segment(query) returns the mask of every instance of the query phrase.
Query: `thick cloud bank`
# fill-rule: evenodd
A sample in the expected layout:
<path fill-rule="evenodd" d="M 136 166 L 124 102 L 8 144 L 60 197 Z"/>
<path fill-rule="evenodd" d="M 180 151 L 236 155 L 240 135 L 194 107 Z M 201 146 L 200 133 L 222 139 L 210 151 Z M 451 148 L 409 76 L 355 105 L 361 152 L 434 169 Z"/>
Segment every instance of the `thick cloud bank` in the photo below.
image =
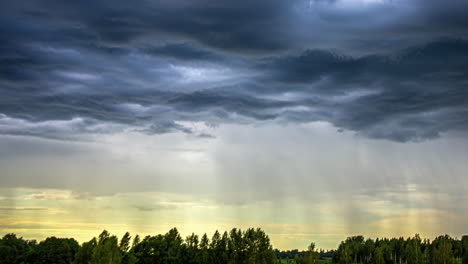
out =
<path fill-rule="evenodd" d="M 325 121 L 342 130 L 349 130 L 363 136 L 403 142 L 425 140 L 438 137 L 445 132 L 465 132 L 468 122 L 468 58 L 467 21 L 462 11 L 468 8 L 467 1 L 376 1 L 352 0 L 330 1 L 181 1 L 142 1 L 137 4 L 124 1 L 90 1 L 64 2 L 51 0 L 38 2 L 7 1 L 0 12 L 0 133 L 32 135 L 49 138 L 75 139 L 84 134 L 132 130 L 150 134 L 158 134 L 179 131 L 197 134 L 192 128 L 183 125 L 183 121 L 200 121 L 210 125 L 222 123 L 254 123 L 260 120 L 275 120 L 279 122 L 296 122 Z"/>

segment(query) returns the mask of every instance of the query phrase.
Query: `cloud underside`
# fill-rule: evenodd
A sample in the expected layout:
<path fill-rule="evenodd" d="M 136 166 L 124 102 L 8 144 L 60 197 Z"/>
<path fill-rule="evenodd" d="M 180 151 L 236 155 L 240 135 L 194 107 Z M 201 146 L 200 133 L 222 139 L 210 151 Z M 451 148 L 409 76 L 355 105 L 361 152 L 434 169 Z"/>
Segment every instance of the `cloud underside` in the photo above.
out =
<path fill-rule="evenodd" d="M 444 132 L 465 131 L 468 125 L 468 40 L 464 38 L 468 24 L 460 10 L 466 10 L 467 2 L 459 1 L 443 5 L 436 1 L 373 1 L 274 1 L 256 0 L 231 2 L 149 1 L 136 5 L 120 1 L 82 1 L 78 3 L 62 3 L 55 1 L 21 4 L 9 0 L 1 12 L 0 35 L 0 133 L 29 135 L 61 139 L 74 139 L 84 134 L 107 133 L 129 129 L 149 134 L 158 134 L 178 131 L 197 134 L 194 129 L 183 125 L 185 121 L 204 122 L 208 125 L 228 123 L 253 123 L 265 120 L 299 123 L 323 121 L 333 124 L 337 129 L 353 131 L 365 137 L 387 139 L 400 142 L 425 140 L 438 137 Z M 201 133 L 202 138 L 213 136 Z"/>

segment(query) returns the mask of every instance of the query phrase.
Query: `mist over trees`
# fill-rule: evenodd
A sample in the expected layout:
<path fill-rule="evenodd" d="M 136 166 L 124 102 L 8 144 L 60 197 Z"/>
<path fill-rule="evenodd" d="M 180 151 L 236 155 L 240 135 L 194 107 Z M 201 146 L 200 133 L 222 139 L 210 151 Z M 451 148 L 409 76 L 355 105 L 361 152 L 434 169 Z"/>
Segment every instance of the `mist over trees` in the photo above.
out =
<path fill-rule="evenodd" d="M 228 232 L 221 233 L 216 231 L 210 239 L 205 233 L 200 237 L 193 233 L 184 239 L 175 227 L 166 233 L 141 238 L 137 235 L 133 237 L 127 232 L 121 239 L 105 230 L 99 236 L 81 244 L 72 238 L 64 238 L 50 237 L 40 242 L 33 240 L 26 240 L 13 234 L 6 234 L 0 241 L 0 264 L 151 264 L 271 264 L 276 263 L 287 264 L 321 264 L 326 263 L 349 264 L 468 264 L 468 236 L 464 236 L 460 239 L 453 238 L 447 235 L 440 236 L 431 241 L 427 239 L 421 239 L 419 235 L 407 238 L 387 238 L 367 239 L 362 236 L 352 236 L 341 242 L 337 249 L 326 252 L 322 250 L 317 251 L 315 243 L 311 243 L 306 251 L 293 250 L 281 251 L 277 249 L 273 250 L 269 237 L 263 230 L 251 228 L 244 230 L 234 228 Z"/>

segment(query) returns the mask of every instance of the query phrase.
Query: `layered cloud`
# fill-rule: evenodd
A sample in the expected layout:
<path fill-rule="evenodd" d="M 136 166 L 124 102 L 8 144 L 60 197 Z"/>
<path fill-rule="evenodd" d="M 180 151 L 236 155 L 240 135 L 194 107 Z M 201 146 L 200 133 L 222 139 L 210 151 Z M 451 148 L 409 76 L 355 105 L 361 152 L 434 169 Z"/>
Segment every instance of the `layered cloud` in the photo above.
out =
<path fill-rule="evenodd" d="M 69 139 L 72 135 L 113 132 L 128 129 L 157 134 L 174 131 L 193 132 L 177 123 L 187 121 L 204 122 L 211 125 L 227 123 L 253 123 L 263 120 L 301 123 L 313 121 L 325 121 L 343 130 L 350 130 L 367 137 L 388 139 L 402 142 L 435 138 L 446 132 L 467 130 L 467 74 L 468 41 L 464 38 L 468 27 L 461 11 L 467 8 L 465 0 L 442 4 L 438 1 L 366 1 L 352 0 L 330 1 L 256 1 L 144 1 L 136 5 L 121 1 L 81 1 L 77 3 L 63 3 L 56 1 L 20 4 L 9 0 L 2 8 L 0 58 L 0 106 L 1 120 L 0 133 L 34 135 L 44 137 Z"/>

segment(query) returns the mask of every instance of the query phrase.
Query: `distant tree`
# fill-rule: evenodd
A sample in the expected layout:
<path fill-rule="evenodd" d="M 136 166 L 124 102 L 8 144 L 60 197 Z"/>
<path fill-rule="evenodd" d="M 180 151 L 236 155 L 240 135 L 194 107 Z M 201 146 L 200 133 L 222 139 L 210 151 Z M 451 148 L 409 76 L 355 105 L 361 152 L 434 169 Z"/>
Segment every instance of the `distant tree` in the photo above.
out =
<path fill-rule="evenodd" d="M 362 259 L 364 242 L 365 241 L 363 236 L 354 236 L 352 237 L 348 237 L 345 242 L 348 244 L 351 251 L 352 258 L 355 264 L 356 263 L 361 262 Z"/>
<path fill-rule="evenodd" d="M 248 264 L 252 264 L 256 262 L 257 256 L 259 254 L 257 244 L 257 234 L 255 230 L 251 228 L 250 228 L 243 232 L 243 243 L 245 246 L 245 258 L 246 256 L 245 263 Z"/>
<path fill-rule="evenodd" d="M 384 264 L 386 263 L 385 260 L 383 253 L 383 251 L 382 247 L 378 247 L 375 249 L 374 256 L 375 260 L 375 264 Z"/>
<path fill-rule="evenodd" d="M 462 244 L 461 240 L 455 239 L 451 239 L 453 255 L 455 259 L 455 263 L 458 264 L 460 264 L 462 260 L 462 256 L 463 252 Z"/>
<path fill-rule="evenodd" d="M 392 258 L 392 252 L 395 251 L 390 242 L 388 239 L 383 239 L 381 245 L 383 256 L 385 260 L 385 263 L 396 263 L 398 258 L 399 261 L 402 261 L 401 252 L 399 256 L 397 255 L 396 254 L 397 258 Z M 405 241 L 402 238 L 397 240 L 399 244 Z"/>
<path fill-rule="evenodd" d="M 400 237 L 399 239 L 395 238 L 390 240 L 390 242 L 385 249 L 390 250 L 390 257 L 389 255 L 390 260 L 393 260 L 393 263 L 403 264 L 402 263 L 406 256 L 405 252 L 406 242 L 404 238 Z M 386 255 L 384 250 L 384 256 Z"/>
<path fill-rule="evenodd" d="M 126 232 L 120 241 L 119 248 L 121 252 L 128 252 L 130 248 L 130 245 L 131 237 L 129 233 L 130 232 Z"/>
<path fill-rule="evenodd" d="M 185 242 L 183 255 L 182 260 L 183 263 L 190 264 L 196 264 L 200 263 L 199 248 L 198 249 L 199 240 L 197 235 L 193 233 L 191 235 L 186 238 Z"/>
<path fill-rule="evenodd" d="M 18 238 L 15 234 L 6 234 L 0 241 L 0 264 L 15 264 L 26 263 L 27 259 L 28 259 L 29 255 L 33 253 L 31 245 L 27 241 L 22 238 Z"/>
<path fill-rule="evenodd" d="M 430 251 L 429 247 L 426 247 L 422 253 L 421 262 L 423 264 L 430 264 Z"/>
<path fill-rule="evenodd" d="M 338 248 L 334 255 L 334 257 L 333 259 L 335 263 L 344 264 L 353 264 L 352 249 L 350 248 L 349 241 L 346 242 L 341 242 L 341 243 Z"/>
<path fill-rule="evenodd" d="M 39 243 L 35 249 L 35 255 L 34 259 L 30 259 L 31 263 L 38 264 L 68 264 L 73 262 L 76 254 L 79 250 L 79 245 L 77 241 L 73 239 L 58 238 L 54 237 L 50 237 L 45 240 Z"/>
<path fill-rule="evenodd" d="M 218 250 L 222 250 L 221 259 L 222 262 L 224 263 L 228 263 L 230 254 L 228 247 L 229 240 L 229 236 L 227 231 L 225 231 L 222 236 L 217 246 Z"/>
<path fill-rule="evenodd" d="M 167 247 L 163 235 L 158 235 L 156 236 L 146 236 L 143 240 L 138 243 L 134 244 L 134 253 L 138 260 L 136 264 L 162 264 L 165 259 Z"/>
<path fill-rule="evenodd" d="M 140 239 L 139 235 L 136 235 L 134 238 L 132 245 L 132 248 L 134 248 L 140 243 Z"/>
<path fill-rule="evenodd" d="M 468 235 L 464 235 L 466 236 L 462 236 L 461 242 L 462 248 L 462 263 L 464 264 L 468 264 Z"/>
<path fill-rule="evenodd" d="M 255 253 L 255 259 L 254 263 L 257 264 L 267 264 L 274 263 L 275 259 L 275 256 L 268 236 L 264 231 L 259 228 L 257 228 L 254 232 L 255 241 L 254 244 L 256 248 Z"/>
<path fill-rule="evenodd" d="M 303 263 L 306 264 L 313 264 L 317 263 L 320 258 L 320 253 L 316 251 L 315 247 L 315 243 L 312 242 L 308 247 L 308 251 L 305 254 L 303 258 Z"/>
<path fill-rule="evenodd" d="M 416 264 L 421 264 L 422 260 L 421 244 L 421 240 L 418 234 L 417 234 L 412 238 L 408 238 L 408 239 L 405 246 L 405 251 L 406 259 L 407 263 Z"/>
<path fill-rule="evenodd" d="M 134 254 L 133 248 L 130 244 L 131 238 L 130 234 L 127 231 L 120 241 L 119 248 L 120 251 L 122 255 L 122 258 L 121 263 L 124 264 L 134 264 L 138 261 L 137 260 Z"/>
<path fill-rule="evenodd" d="M 202 237 L 200 241 L 200 247 L 199 245 L 200 251 L 200 263 L 207 264 L 208 264 L 210 260 L 209 249 L 209 240 L 207 234 L 205 233 Z"/>
<path fill-rule="evenodd" d="M 170 264 L 174 264 L 178 263 L 179 259 L 181 258 L 182 248 L 182 243 L 183 241 L 177 229 L 173 228 L 174 229 L 169 230 L 169 232 L 165 234 L 164 239 L 167 246 L 167 252 L 166 256 L 165 263 Z"/>
<path fill-rule="evenodd" d="M 210 264 L 224 264 L 229 262 L 228 244 L 228 240 L 229 240 L 227 232 L 225 232 L 221 237 L 221 235 L 218 230 L 216 230 L 211 240 L 210 245 Z"/>
<path fill-rule="evenodd" d="M 299 256 L 300 255 L 295 255 L 293 259 L 294 259 L 294 263 L 297 264 L 303 264 L 303 257 Z M 289 260 L 288 261 L 289 263 Z"/>
<path fill-rule="evenodd" d="M 94 248 L 90 263 L 91 264 L 120 264 L 122 259 L 121 252 L 119 248 L 117 236 L 111 236 L 105 229 L 99 236 L 96 247 Z"/>
<path fill-rule="evenodd" d="M 89 241 L 82 244 L 75 257 L 75 259 L 74 264 L 88 264 L 91 260 L 93 253 L 95 246 L 96 248 L 97 242 L 96 238 L 94 238 Z"/>
<path fill-rule="evenodd" d="M 373 256 L 373 253 L 375 249 L 375 244 L 373 240 L 371 239 L 367 239 L 364 244 L 363 248 L 363 252 L 364 262 L 369 264 Z"/>
<path fill-rule="evenodd" d="M 219 247 L 221 236 L 218 230 L 216 230 L 211 239 L 211 241 L 209 247 L 209 255 L 210 263 L 215 264 L 220 264 L 221 262 L 222 254 L 224 250 L 221 250 Z"/>
<path fill-rule="evenodd" d="M 240 229 L 234 228 L 230 231 L 229 236 L 229 241 L 228 246 L 230 254 L 230 261 L 234 264 L 242 264 L 244 263 L 246 259 L 245 250 L 245 242 L 242 237 L 242 232 Z"/>
<path fill-rule="evenodd" d="M 440 236 L 435 239 L 432 244 L 432 263 L 435 264 L 452 264 L 453 262 L 453 254 L 451 241 L 450 236 L 446 235 L 444 236 Z"/>

